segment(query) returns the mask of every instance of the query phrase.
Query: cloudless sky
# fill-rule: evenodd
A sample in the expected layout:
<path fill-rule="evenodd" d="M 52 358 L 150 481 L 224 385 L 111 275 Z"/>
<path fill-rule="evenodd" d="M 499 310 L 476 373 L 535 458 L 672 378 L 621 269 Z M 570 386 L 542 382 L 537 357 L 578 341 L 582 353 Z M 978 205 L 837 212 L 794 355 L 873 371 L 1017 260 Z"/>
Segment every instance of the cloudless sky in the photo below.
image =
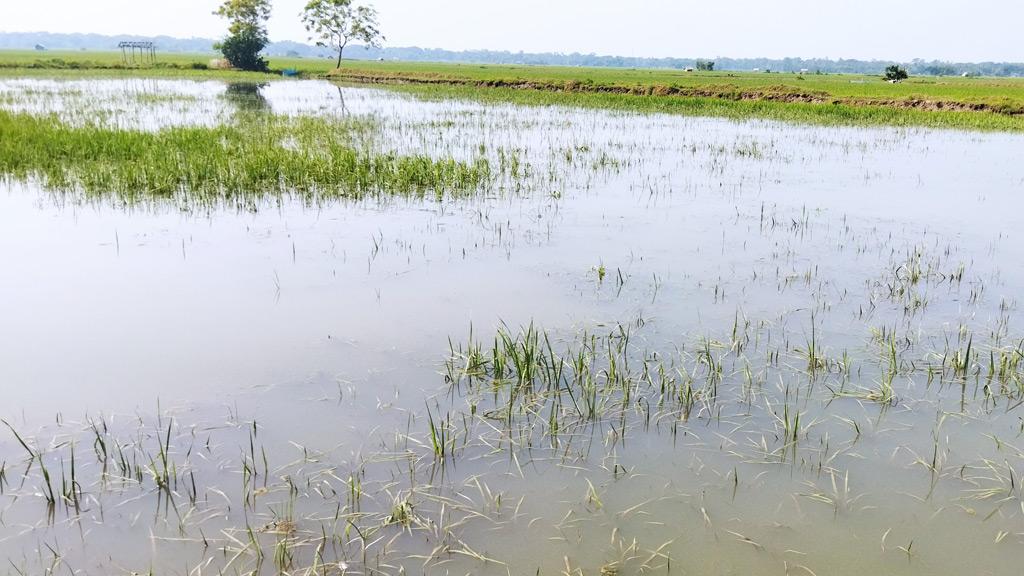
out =
<path fill-rule="evenodd" d="M 962 61 L 1024 61 L 1024 0 L 513 0 L 374 0 L 388 45 L 453 49 L 484 49 L 535 52 L 574 52 L 657 57 L 813 57 L 906 60 L 917 58 Z M 28 31 L 118 33 L 220 38 L 226 24 L 212 13 L 218 0 L 0 0 L 0 31 Z M 275 0 L 269 30 L 272 40 L 309 40 L 297 16 L 306 0 Z"/>

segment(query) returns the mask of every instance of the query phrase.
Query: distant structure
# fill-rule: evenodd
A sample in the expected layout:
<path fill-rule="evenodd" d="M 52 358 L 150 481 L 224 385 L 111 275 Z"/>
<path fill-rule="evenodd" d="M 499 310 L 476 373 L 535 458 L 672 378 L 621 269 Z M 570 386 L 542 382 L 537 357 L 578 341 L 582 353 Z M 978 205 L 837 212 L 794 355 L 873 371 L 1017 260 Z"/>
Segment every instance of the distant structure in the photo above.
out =
<path fill-rule="evenodd" d="M 154 43 L 150 41 L 123 41 L 118 44 L 118 48 L 122 51 L 123 60 L 125 64 L 155 63 L 156 59 L 156 51 Z"/>

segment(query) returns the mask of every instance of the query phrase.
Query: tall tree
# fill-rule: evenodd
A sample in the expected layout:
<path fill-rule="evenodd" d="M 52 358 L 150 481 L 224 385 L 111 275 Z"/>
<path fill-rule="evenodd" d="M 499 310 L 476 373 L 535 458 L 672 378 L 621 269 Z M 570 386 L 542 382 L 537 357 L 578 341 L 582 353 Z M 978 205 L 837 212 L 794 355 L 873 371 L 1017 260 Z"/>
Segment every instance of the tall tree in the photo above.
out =
<path fill-rule="evenodd" d="M 310 0 L 306 5 L 301 15 L 306 28 L 312 35 L 310 40 L 315 40 L 318 46 L 337 48 L 338 54 L 337 67 L 341 68 L 343 51 L 350 41 L 359 41 L 368 46 L 378 47 L 383 39 L 378 26 L 376 10 L 371 6 L 353 4 L 352 0 Z"/>
<path fill-rule="evenodd" d="M 262 71 L 267 69 L 267 63 L 259 54 L 269 42 L 266 26 L 271 11 L 270 0 L 225 0 L 214 14 L 222 17 L 230 21 L 228 38 L 217 45 L 231 65 L 244 70 Z"/>

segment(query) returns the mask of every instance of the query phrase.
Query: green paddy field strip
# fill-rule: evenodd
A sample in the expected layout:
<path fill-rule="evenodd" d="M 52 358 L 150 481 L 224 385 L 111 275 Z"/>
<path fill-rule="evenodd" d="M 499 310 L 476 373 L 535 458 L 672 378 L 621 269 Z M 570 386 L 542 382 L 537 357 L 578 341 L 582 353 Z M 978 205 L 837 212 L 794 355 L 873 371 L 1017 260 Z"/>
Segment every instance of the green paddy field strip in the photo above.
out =
<path fill-rule="evenodd" d="M 489 180 L 490 169 L 486 161 L 470 163 L 412 155 L 377 152 L 359 144 L 374 127 L 369 121 L 291 119 L 273 115 L 243 114 L 232 123 L 216 127 L 179 127 L 152 132 L 95 126 L 70 126 L 53 116 L 43 117 L 0 111 L 0 172 L 17 179 L 34 179 L 47 188 L 58 190 L 80 190 L 91 196 L 115 195 L 119 200 L 129 202 L 154 198 L 177 199 L 186 204 L 208 204 L 226 200 L 244 201 L 248 197 L 272 194 L 295 194 L 312 199 L 332 197 L 359 198 L 372 194 L 429 195 L 439 196 L 474 189 Z"/>
<path fill-rule="evenodd" d="M 520 104 L 565 105 L 740 118 L 764 118 L 818 124 L 920 126 L 943 128 L 1014 131 L 1024 130 L 1024 79 L 1008 78 L 916 77 L 894 85 L 877 76 L 839 74 L 708 71 L 456 64 L 361 61 L 346 61 L 341 69 L 335 69 L 331 60 L 270 58 L 272 75 L 289 69 L 303 77 L 326 77 L 343 82 L 397 85 L 442 97 L 469 97 L 492 101 L 509 100 Z M 126 65 L 117 52 L 56 52 L 0 51 L 0 75 L 22 74 L 41 75 L 189 76 L 224 78 L 257 78 L 266 75 L 209 68 L 217 54 L 163 54 L 155 65 L 144 67 Z"/>

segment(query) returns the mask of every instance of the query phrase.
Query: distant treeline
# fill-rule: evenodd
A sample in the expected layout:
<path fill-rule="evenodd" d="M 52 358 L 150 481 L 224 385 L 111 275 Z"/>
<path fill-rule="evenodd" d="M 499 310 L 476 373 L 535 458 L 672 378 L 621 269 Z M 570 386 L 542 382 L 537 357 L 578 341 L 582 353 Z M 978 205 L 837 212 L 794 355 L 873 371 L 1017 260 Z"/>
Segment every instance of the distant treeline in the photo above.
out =
<path fill-rule="evenodd" d="M 1024 63 L 981 62 L 977 63 L 955 63 L 915 59 L 910 62 L 789 58 L 779 59 L 757 58 L 644 58 L 588 54 L 532 53 L 483 50 L 459 51 L 413 47 L 391 47 L 380 49 L 357 49 L 346 51 L 346 58 L 442 62 L 637 68 L 684 68 L 697 67 L 698 61 L 713 62 L 716 70 L 828 73 L 881 74 L 890 64 L 899 64 L 907 68 L 911 75 L 951 76 L 955 75 L 1024 76 Z M 120 41 L 147 40 L 154 41 L 160 51 L 202 53 L 213 52 L 214 40 L 201 38 L 176 38 L 165 36 L 149 37 L 130 35 L 111 36 L 94 34 L 14 33 L 0 32 L 0 49 L 32 49 L 38 47 L 53 50 L 114 50 Z M 265 52 L 269 56 L 284 56 L 310 58 L 328 58 L 332 55 L 325 49 L 296 42 L 271 42 Z"/>
<path fill-rule="evenodd" d="M 39 32 L 0 32 L 0 49 L 30 50 L 38 47 L 50 50 L 116 50 L 120 41 L 153 41 L 160 50 L 168 52 L 190 52 L 194 53 L 213 52 L 213 40 L 202 38 L 177 38 L 165 36 L 114 35 L 86 34 L 79 33 L 71 34 Z"/>

